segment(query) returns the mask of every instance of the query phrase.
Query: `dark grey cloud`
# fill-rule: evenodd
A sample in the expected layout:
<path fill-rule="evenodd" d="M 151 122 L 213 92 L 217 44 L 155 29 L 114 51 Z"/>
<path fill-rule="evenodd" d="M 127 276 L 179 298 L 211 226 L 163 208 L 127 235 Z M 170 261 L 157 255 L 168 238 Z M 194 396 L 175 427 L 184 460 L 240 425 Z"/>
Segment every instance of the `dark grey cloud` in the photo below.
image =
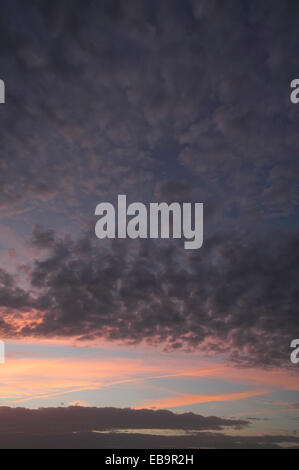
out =
<path fill-rule="evenodd" d="M 262 367 L 283 366 L 298 370 L 290 361 L 290 341 L 299 334 L 298 291 L 299 236 L 298 227 L 298 107 L 290 103 L 290 81 L 298 76 L 298 24 L 299 4 L 291 0 L 159 0 L 52 0 L 48 2 L 33 0 L 0 0 L 0 72 L 6 86 L 6 104 L 0 106 L 0 216 L 13 233 L 32 245 L 22 254 L 19 247 L 8 246 L 16 256 L 0 268 L 0 338 L 44 338 L 101 339 L 133 344 L 144 342 L 155 347 L 214 355 L 222 354 L 236 365 Z M 297 436 L 276 435 L 249 436 L 225 434 L 225 429 L 245 426 L 247 421 L 147 410 L 89 409 L 73 408 L 32 410 L 0 408 L 0 447 L 141 448 L 209 447 L 218 448 L 277 448 L 286 444 L 297 446 Z M 181 241 L 98 241 L 93 233 L 95 205 L 103 201 L 114 202 L 119 193 L 127 194 L 129 201 L 204 202 L 204 245 L 199 251 L 186 252 Z M 183 436 L 160 436 L 115 432 L 120 428 L 135 430 L 165 427 L 185 429 Z M 0 248 L 5 250 L 7 243 L 0 235 Z M 87 224 L 92 226 L 91 232 L 84 232 Z M 94 429 L 109 433 L 93 434 Z"/>
<path fill-rule="evenodd" d="M 113 449 L 195 449 L 274 449 L 283 449 L 286 445 L 290 448 L 298 448 L 299 438 L 295 436 L 283 435 L 261 435 L 247 437 L 241 436 L 231 436 L 219 433 L 203 432 L 186 436 L 160 436 L 140 434 L 130 434 L 118 432 L 117 433 L 99 434 L 88 432 L 78 432 L 80 433 L 37 435 L 8 435 L 1 437 L 0 448 L 5 449 Z"/>
<path fill-rule="evenodd" d="M 188 431 L 210 430 L 217 431 L 228 428 L 239 429 L 246 427 L 249 421 L 244 420 L 219 418 L 214 416 L 206 417 L 192 413 L 177 414 L 167 410 L 153 410 L 143 409 L 137 410 L 129 408 L 116 408 L 110 407 L 104 408 L 71 406 L 69 407 L 29 409 L 25 408 L 20 408 L 0 407 L 1 424 L 0 429 L 0 437 L 4 434 L 21 433 L 34 433 L 39 434 L 60 433 L 98 431 L 102 431 L 126 429 L 130 430 L 147 429 L 178 429 Z"/>
<path fill-rule="evenodd" d="M 1 77 L 6 81 L 7 100 L 0 110 L 0 137 L 1 145 L 0 200 L 1 214 L 22 234 L 35 225 L 31 240 L 35 248 L 46 250 L 43 258 L 36 257 L 26 269 L 30 277 L 30 289 L 26 290 L 17 278 L 4 277 L 0 290 L 0 305 L 5 309 L 1 321 L 1 335 L 96 338 L 135 342 L 163 343 L 169 348 L 200 349 L 210 353 L 227 353 L 232 360 L 243 365 L 262 365 L 289 364 L 289 344 L 298 331 L 298 291 L 296 279 L 298 264 L 297 176 L 298 170 L 298 108 L 289 102 L 289 83 L 297 75 L 297 19 L 299 6 L 290 0 L 212 1 L 175 0 L 149 1 L 77 1 L 28 2 L 2 0 L 0 8 Z M 105 200 L 113 201 L 123 191 L 131 201 L 170 200 L 205 202 L 204 248 L 195 253 L 184 253 L 179 243 L 163 243 L 118 241 L 105 243 L 79 235 L 82 220 L 92 217 L 96 203 Z M 28 308 L 34 308 L 37 316 L 19 329 L 17 321 Z M 80 226 L 75 235 L 58 238 L 55 234 L 68 231 L 75 220 Z"/>
<path fill-rule="evenodd" d="M 30 272 L 32 294 L 27 293 L 16 286 L 16 280 L 3 274 L 5 288 L 0 294 L 0 305 L 14 308 L 1 330 L 2 336 L 72 337 L 85 340 L 99 338 L 134 343 L 146 342 L 153 345 L 163 344 L 167 349 L 197 350 L 210 354 L 227 354 L 232 361 L 242 365 L 258 366 L 285 365 L 290 366 L 290 343 L 299 327 L 297 310 L 298 302 L 297 264 L 299 252 L 299 238 L 297 233 L 274 233 L 271 240 L 264 236 L 253 239 L 244 231 L 242 238 L 238 233 L 219 234 L 205 240 L 204 248 L 195 252 L 186 251 L 179 245 L 180 241 L 155 243 L 151 240 L 118 240 L 103 243 L 88 234 L 80 240 L 74 240 L 68 236 L 64 238 L 54 237 L 53 233 L 36 226 L 33 232 L 34 243 L 45 250 L 43 257 L 35 259 Z M 26 316 L 26 325 L 19 327 L 15 320 L 29 304 L 36 312 L 33 318 Z"/>
<path fill-rule="evenodd" d="M 2 269 L 0 269 L 0 289 L 1 307 L 9 309 L 18 309 L 21 311 L 27 307 L 31 305 L 30 295 L 21 288 L 16 285 L 16 278 Z"/>
<path fill-rule="evenodd" d="M 31 239 L 31 244 L 39 248 L 46 248 L 51 246 L 54 242 L 55 232 L 52 230 L 46 230 L 41 227 L 42 226 L 36 225 L 33 227 Z"/>
<path fill-rule="evenodd" d="M 279 448 L 286 444 L 291 447 L 298 446 L 299 438 L 294 435 L 228 435 L 222 430 L 236 427 L 243 427 L 248 423 L 243 420 L 231 420 L 213 417 L 205 417 L 191 413 L 177 414 L 164 410 L 140 410 L 109 408 L 83 408 L 79 407 L 57 408 L 42 408 L 35 410 L 16 408 L 0 407 L 1 420 L 0 431 L 0 448 L 4 449 L 33 448 L 103 448 L 107 449 L 140 448 L 254 448 Z M 177 430 L 179 435 L 155 435 L 157 429 L 162 430 Z M 143 429 L 153 430 L 148 434 L 141 433 Z M 107 431 L 103 435 L 101 431 Z"/>
<path fill-rule="evenodd" d="M 218 209 L 219 223 L 225 210 L 223 203 L 247 212 L 247 225 L 252 217 L 269 211 L 277 216 L 292 214 L 297 206 L 298 195 L 294 175 L 298 169 L 297 109 L 289 101 L 289 85 L 297 70 L 297 29 L 295 19 L 299 7 L 290 0 L 284 2 L 272 0 L 240 2 L 236 0 L 205 2 L 170 0 L 155 2 L 132 0 L 127 2 L 91 1 L 75 1 L 71 8 L 68 1 L 52 1 L 51 6 L 41 2 L 1 1 L 1 52 L 3 77 L 7 83 L 7 105 L 0 110 L 2 151 L 0 189 L 0 205 L 8 211 L 15 204 L 33 208 L 46 203 L 48 210 L 62 210 L 60 205 L 77 206 L 90 212 L 93 208 L 88 197 L 99 195 L 109 197 L 119 191 L 126 191 L 133 198 L 150 198 L 156 184 L 168 177 L 199 187 L 204 199 L 213 199 Z"/>

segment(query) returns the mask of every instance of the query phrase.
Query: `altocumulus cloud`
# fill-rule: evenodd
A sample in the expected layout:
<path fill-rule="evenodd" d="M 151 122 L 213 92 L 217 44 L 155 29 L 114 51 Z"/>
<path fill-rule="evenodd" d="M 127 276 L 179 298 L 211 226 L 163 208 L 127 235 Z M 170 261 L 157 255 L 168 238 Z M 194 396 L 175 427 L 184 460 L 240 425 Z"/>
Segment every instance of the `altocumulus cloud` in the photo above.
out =
<path fill-rule="evenodd" d="M 267 366 L 289 364 L 289 344 L 298 328 L 298 289 L 296 279 L 298 260 L 298 229 L 297 224 L 298 194 L 298 108 L 289 102 L 289 83 L 297 72 L 297 21 L 299 5 L 290 0 L 214 1 L 176 0 L 157 2 L 139 1 L 76 1 L 70 6 L 68 1 L 27 2 L 21 22 L 18 14 L 24 7 L 20 0 L 3 1 L 1 5 L 0 45 L 3 75 L 7 88 L 6 104 L 1 109 L 0 211 L 21 233 L 45 216 L 51 230 L 35 227 L 32 237 L 35 247 L 46 252 L 23 267 L 29 275 L 27 288 L 3 268 L 0 274 L 1 337 L 74 337 L 84 339 L 103 338 L 134 343 L 145 341 L 167 347 L 226 354 L 238 364 Z M 130 201 L 196 201 L 205 203 L 204 244 L 200 253 L 185 254 L 176 243 L 122 242 L 99 244 L 89 236 L 79 235 L 63 239 L 55 235 L 75 220 L 85 223 L 99 201 L 111 201 L 119 193 L 127 194 Z M 25 212 L 28 217 L 26 223 L 15 215 Z"/>
<path fill-rule="evenodd" d="M 297 30 L 296 19 L 299 6 L 290 1 L 222 1 L 167 0 L 156 2 L 133 0 L 127 1 L 75 1 L 70 9 L 69 2 L 53 0 L 49 5 L 28 0 L 21 24 L 15 11 L 22 11 L 23 3 L 19 0 L 1 2 L 1 52 L 3 76 L 7 84 L 7 105 L 1 115 L 0 137 L 2 146 L 0 184 L 0 207 L 6 214 L 20 206 L 27 209 L 56 200 L 69 207 L 75 204 L 86 211 L 86 197 L 91 194 L 130 193 L 133 200 L 149 196 L 160 175 L 177 176 L 180 171 L 180 182 L 200 186 L 201 200 L 213 199 L 221 213 L 227 208 L 238 208 L 246 212 L 248 224 L 260 214 L 270 210 L 277 215 L 291 214 L 295 210 L 297 195 L 295 174 L 298 169 L 298 148 L 296 107 L 289 107 L 289 82 L 297 71 Z"/>
<path fill-rule="evenodd" d="M 101 245 L 89 234 L 78 240 L 55 237 L 54 233 L 36 226 L 32 234 L 31 243 L 43 250 L 43 257 L 35 259 L 30 269 L 30 288 L 27 292 L 17 286 L 16 278 L 1 272 L 0 304 L 5 313 L 1 322 L 1 336 L 75 337 L 79 339 L 92 340 L 99 338 L 135 343 L 145 341 L 153 345 L 162 344 L 169 349 L 199 350 L 209 353 L 225 353 L 238 364 L 267 366 L 287 364 L 289 360 L 289 343 L 299 326 L 297 311 L 298 300 L 297 271 L 297 258 L 299 251 L 298 233 L 280 234 L 270 240 L 262 236 L 254 239 L 231 232 L 227 235 L 215 235 L 206 240 L 204 252 L 186 253 L 176 242 L 156 243 L 151 240 L 139 241 L 117 240 Z M 35 315 L 26 313 L 30 308 L 35 310 Z M 277 264 L 277 253 L 281 254 Z"/>

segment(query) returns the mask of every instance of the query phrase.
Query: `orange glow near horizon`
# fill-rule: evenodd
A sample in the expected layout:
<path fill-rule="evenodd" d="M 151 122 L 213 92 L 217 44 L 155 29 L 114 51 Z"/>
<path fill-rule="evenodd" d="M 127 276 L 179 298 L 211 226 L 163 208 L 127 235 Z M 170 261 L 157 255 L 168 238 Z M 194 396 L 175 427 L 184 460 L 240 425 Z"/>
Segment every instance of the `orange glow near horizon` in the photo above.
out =
<path fill-rule="evenodd" d="M 135 403 L 135 407 L 147 406 L 164 407 L 169 408 L 197 403 L 206 403 L 214 401 L 231 401 L 255 396 L 281 390 L 299 390 L 299 375 L 290 371 L 279 369 L 263 371 L 258 369 L 238 368 L 227 364 L 182 354 L 177 356 L 165 354 L 156 356 L 126 357 L 123 350 L 119 356 L 114 355 L 109 357 L 109 351 L 117 352 L 117 348 L 113 348 L 106 349 L 107 357 L 67 357 L 63 356 L 55 357 L 31 357 L 20 357 L 20 354 L 10 354 L 5 363 L 0 366 L 0 396 L 2 403 L 9 406 L 19 404 L 30 405 L 35 399 L 57 397 L 76 392 L 83 392 L 89 390 L 99 390 L 113 386 L 133 383 L 141 385 L 152 379 L 167 379 L 178 378 L 182 381 L 189 379 L 209 380 L 213 385 L 213 380 L 220 380 L 231 383 L 233 387 L 238 384 L 246 387 L 245 391 L 213 394 L 183 393 L 149 384 L 151 389 L 156 388 L 162 396 L 158 398 L 148 399 Z M 79 353 L 80 349 L 73 348 L 74 354 Z M 126 352 L 132 352 L 132 348 L 128 348 Z"/>

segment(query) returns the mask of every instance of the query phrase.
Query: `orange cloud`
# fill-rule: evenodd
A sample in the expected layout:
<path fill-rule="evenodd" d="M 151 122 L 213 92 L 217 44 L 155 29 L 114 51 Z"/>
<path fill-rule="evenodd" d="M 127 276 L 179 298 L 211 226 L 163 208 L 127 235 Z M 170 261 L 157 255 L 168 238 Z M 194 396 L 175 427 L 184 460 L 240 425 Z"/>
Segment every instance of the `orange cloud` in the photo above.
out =
<path fill-rule="evenodd" d="M 11 352 L 5 363 L 0 366 L 0 396 L 2 403 L 7 405 L 31 401 L 37 398 L 48 398 L 88 390 L 98 390 L 112 386 L 128 383 L 145 384 L 148 389 L 157 388 L 162 392 L 163 379 L 172 378 L 179 378 L 181 383 L 184 379 L 195 378 L 199 380 L 209 380 L 213 385 L 213 380 L 223 380 L 232 384 L 244 384 L 250 386 L 251 390 L 247 392 L 217 395 L 182 394 L 170 389 L 166 394 L 171 398 L 159 399 L 158 403 L 150 401 L 146 406 L 158 406 L 169 407 L 182 406 L 195 403 L 204 403 L 212 401 L 231 401 L 278 390 L 299 390 L 299 375 L 290 371 L 278 369 L 274 370 L 243 369 L 202 359 L 195 355 L 147 355 L 143 354 L 138 358 L 126 357 L 131 350 L 119 350 L 119 356 L 115 355 L 118 350 L 115 346 L 113 355 L 104 358 L 80 356 L 80 348 L 72 350 L 78 357 L 19 357 Z M 147 381 L 154 378 L 162 380 L 158 386 Z M 140 348 L 139 352 L 147 352 Z"/>
<path fill-rule="evenodd" d="M 180 396 L 171 397 L 167 397 L 162 399 L 151 401 L 146 401 L 142 403 L 142 405 L 138 406 L 137 409 L 146 408 L 172 408 L 180 406 L 184 406 L 194 404 L 216 402 L 233 401 L 248 398 L 253 396 L 262 395 L 269 393 L 269 390 L 257 390 L 253 391 L 249 391 L 236 393 L 213 395 L 187 394 L 183 394 Z"/>

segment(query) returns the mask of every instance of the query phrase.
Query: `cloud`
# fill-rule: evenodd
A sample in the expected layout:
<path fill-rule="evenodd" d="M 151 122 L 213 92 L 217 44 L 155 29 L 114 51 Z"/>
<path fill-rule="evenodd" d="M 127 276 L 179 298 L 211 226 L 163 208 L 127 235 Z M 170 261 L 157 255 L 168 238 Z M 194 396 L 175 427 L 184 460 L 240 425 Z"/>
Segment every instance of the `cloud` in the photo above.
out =
<path fill-rule="evenodd" d="M 249 423 L 244 420 L 231 420 L 213 417 L 205 417 L 191 413 L 177 414 L 164 410 L 139 410 L 112 408 L 96 408 L 72 406 L 65 408 L 41 408 L 36 410 L 0 407 L 1 424 L 0 429 L 1 440 L 0 444 L 1 448 L 135 448 L 278 448 L 282 445 L 298 446 L 299 438 L 292 435 L 262 435 L 256 436 L 236 435 L 227 435 L 219 430 L 245 426 Z M 171 430 L 176 430 L 178 435 L 171 435 Z M 164 430 L 165 434 L 160 433 Z"/>
<path fill-rule="evenodd" d="M 289 101 L 289 81 L 297 71 L 297 29 L 295 18 L 299 7 L 288 1 L 237 3 L 180 1 L 168 0 L 150 5 L 147 1 L 116 2 L 112 8 L 109 1 L 77 3 L 70 10 L 67 2 L 54 1 L 46 7 L 33 1 L 26 2 L 26 8 L 17 0 L 1 4 L 1 50 L 3 54 L 3 78 L 7 83 L 7 102 L 1 113 L 0 137 L 2 148 L 0 187 L 0 206 L 12 225 L 18 224 L 20 233 L 35 225 L 31 242 L 36 248 L 49 250 L 44 258 L 33 258 L 26 268 L 32 282 L 28 290 L 16 279 L 4 280 L 0 289 L 1 336 L 74 337 L 84 339 L 100 338 L 135 343 L 144 341 L 174 349 L 198 349 L 213 354 L 227 354 L 235 363 L 262 366 L 289 364 L 289 343 L 298 329 L 296 271 L 298 244 L 296 175 L 298 171 L 297 109 Z M 82 222 L 92 217 L 98 199 L 112 201 L 120 191 L 126 193 L 129 200 L 146 201 L 163 197 L 167 200 L 197 200 L 205 203 L 204 246 L 198 253 L 184 253 L 178 244 L 117 242 L 100 245 L 81 234 Z M 15 11 L 19 9 L 24 12 L 21 28 Z M 57 236 L 68 229 L 72 236 L 67 238 Z M 38 312 L 30 317 L 25 310 Z"/>
<path fill-rule="evenodd" d="M 22 311 L 30 306 L 31 302 L 30 295 L 21 288 L 16 285 L 16 278 L 2 269 L 0 269 L 0 299 L 1 306 L 5 309 L 14 309 Z"/>
<path fill-rule="evenodd" d="M 31 238 L 31 244 L 39 248 L 45 248 L 49 247 L 53 244 L 54 240 L 55 232 L 52 230 L 44 230 L 41 226 L 37 225 L 36 224 L 33 228 Z"/>
<path fill-rule="evenodd" d="M 5 364 L 1 368 L 2 383 L 0 387 L 1 404 L 9 406 L 21 406 L 25 403 L 31 406 L 37 402 L 43 404 L 53 400 L 81 401 L 80 396 L 96 390 L 104 397 L 110 397 L 110 389 L 126 390 L 131 388 L 138 393 L 128 397 L 128 404 L 136 409 L 153 407 L 160 408 L 191 405 L 198 403 L 204 403 L 237 401 L 252 397 L 257 397 L 262 394 L 270 396 L 272 392 L 299 391 L 298 375 L 291 370 L 280 369 L 244 368 L 237 367 L 233 364 L 215 363 L 213 359 L 203 360 L 202 355 L 172 354 L 151 351 L 150 358 L 148 347 L 145 354 L 135 358 L 131 357 L 131 347 L 124 351 L 123 346 L 119 349 L 113 344 L 101 341 L 101 347 L 106 351 L 111 351 L 111 356 L 98 357 L 92 353 L 94 347 L 99 348 L 99 339 L 92 343 L 88 342 L 87 347 L 72 348 L 72 353 L 76 356 L 69 358 L 64 356 L 48 357 L 39 348 L 39 354 L 36 358 L 36 347 L 27 358 L 23 351 L 12 355 L 8 344 Z M 152 382 L 168 384 L 166 389 L 158 387 L 160 398 L 145 401 L 138 391 L 144 391 L 148 386 L 152 391 Z M 197 388 L 191 390 L 187 387 L 190 381 L 199 385 L 203 382 L 209 382 L 211 386 L 210 390 L 205 392 Z M 214 388 L 215 381 L 230 383 L 230 391 L 223 393 Z M 64 340 L 47 341 L 57 350 L 57 346 L 68 343 Z M 284 404 L 283 409 L 288 412 L 294 411 L 296 405 Z M 116 398 L 122 400 L 122 392 Z M 29 338 L 26 344 L 32 344 Z M 85 357 L 79 357 L 82 352 Z M 176 387 L 178 382 L 181 388 Z"/>
<path fill-rule="evenodd" d="M 0 435 L 16 433 L 26 433 L 47 434 L 73 432 L 101 431 L 125 429 L 131 430 L 146 429 L 170 429 L 193 430 L 221 430 L 227 428 L 241 428 L 247 426 L 248 422 L 242 419 L 227 419 L 215 417 L 205 417 L 191 413 L 176 414 L 167 410 L 150 410 L 144 409 L 136 410 L 128 408 L 100 408 L 81 406 L 70 406 L 63 408 L 43 408 L 35 409 L 0 407 L 1 424 L 0 429 Z"/>
<path fill-rule="evenodd" d="M 50 8 L 28 0 L 26 7 L 18 0 L 2 4 L 1 52 L 3 59 L 3 77 L 7 83 L 7 103 L 1 117 L 0 135 L 3 150 L 0 183 L 0 204 L 3 210 L 11 210 L 14 205 L 29 209 L 46 206 L 55 212 L 77 204 L 84 211 L 91 193 L 110 195 L 119 191 L 127 191 L 132 197 L 147 198 L 153 193 L 156 183 L 168 177 L 201 186 L 205 199 L 212 197 L 219 209 L 224 198 L 228 204 L 253 212 L 269 212 L 274 204 L 277 215 L 293 213 L 296 207 L 296 191 L 295 180 L 289 185 L 283 184 L 286 173 L 298 170 L 296 155 L 298 150 L 296 113 L 289 101 L 289 82 L 296 72 L 297 30 L 294 20 L 298 7 L 289 2 L 265 1 L 262 5 L 257 0 L 245 5 L 230 1 L 225 8 L 221 2 L 166 1 L 152 5 L 145 1 L 116 2 L 112 9 L 107 2 L 76 3 L 70 11 L 67 2 L 53 1 Z M 14 10 L 21 8 L 25 11 L 21 29 Z"/>
<path fill-rule="evenodd" d="M 115 433 L 102 434 L 87 432 L 51 435 L 8 435 L 1 437 L 1 448 L 10 449 L 21 449 L 25 448 L 32 449 L 94 449 L 98 448 L 109 449 L 190 449 L 198 448 L 209 449 L 277 449 L 288 447 L 291 448 L 298 448 L 299 437 L 288 435 L 261 435 L 246 437 L 248 436 L 231 436 L 220 433 L 202 432 L 185 436 L 167 436 L 129 433 L 123 433 L 119 432 Z"/>
<path fill-rule="evenodd" d="M 173 397 L 169 397 L 151 401 L 144 402 L 144 406 L 151 408 L 153 407 L 162 408 L 171 408 L 193 404 L 214 402 L 233 401 L 255 396 L 267 394 L 267 390 L 255 390 L 253 391 L 249 391 L 243 392 L 213 395 L 188 394 L 188 393 Z"/>
<path fill-rule="evenodd" d="M 2 336 L 71 337 L 89 341 L 98 338 L 134 343 L 146 342 L 153 345 L 162 344 L 169 349 L 200 350 L 209 354 L 227 354 L 234 363 L 253 366 L 257 365 L 264 366 L 290 364 L 290 342 L 298 328 L 297 304 L 298 300 L 296 254 L 299 250 L 298 235 L 278 233 L 270 240 L 262 236 L 253 240 L 244 232 L 242 239 L 238 233 L 215 236 L 205 241 L 204 251 L 188 252 L 174 243 L 146 241 L 116 240 L 101 246 L 96 239 L 87 235 L 79 240 L 55 237 L 53 233 L 38 227 L 33 232 L 34 243 L 46 248 L 45 257 L 35 259 L 31 272 L 31 294 L 17 286 L 16 279 L 2 271 L 2 289 L 0 293 L 0 307 L 14 309 L 4 316 L 1 332 Z M 35 313 L 30 316 L 25 311 L 31 308 Z"/>
<path fill-rule="evenodd" d="M 298 6 L 292 0 L 254 0 L 247 2 L 212 0 L 165 0 L 151 3 L 145 0 L 73 2 L 71 9 L 67 0 L 44 2 L 14 0 L 0 2 L 1 78 L 6 84 L 6 103 L 0 109 L 0 217 L 6 221 L 1 231 L 0 308 L 0 339 L 50 339 L 141 344 L 168 351 L 197 352 L 230 360 L 235 365 L 250 368 L 257 381 L 298 389 L 297 369 L 290 362 L 290 343 L 299 330 L 297 277 L 299 248 L 298 219 L 298 108 L 290 103 L 290 82 L 298 72 Z M 93 234 L 95 205 L 102 201 L 114 202 L 119 193 L 127 194 L 129 201 L 204 202 L 204 245 L 198 252 L 185 252 L 180 241 L 122 240 L 100 242 Z M 295 446 L 299 439 L 288 436 L 230 436 L 209 431 L 187 436 L 156 436 L 92 433 L 90 428 L 61 430 L 50 436 L 3 436 L 1 445 L 69 446 L 73 447 L 124 446 L 161 447 L 279 447 L 284 441 Z M 75 383 L 72 376 L 53 391 L 49 382 L 34 381 L 37 393 L 59 393 Z M 90 376 L 78 383 L 81 388 L 100 385 Z M 29 379 L 18 399 L 32 397 Z M 10 396 L 16 385 L 11 382 L 3 386 Z M 281 367 L 270 377 L 266 368 Z M 198 395 L 179 399 L 198 400 Z M 88 234 L 83 227 L 92 227 Z"/>
<path fill-rule="evenodd" d="M 10 449 L 21 449 L 25 448 L 32 449 L 94 449 L 98 448 L 109 449 L 182 449 L 202 448 L 215 449 L 277 449 L 286 447 L 297 448 L 299 440 L 297 436 L 281 435 L 268 435 L 244 437 L 245 436 L 233 436 L 217 433 L 208 433 L 202 432 L 185 436 L 168 436 L 141 434 L 115 433 L 101 434 L 86 432 L 63 434 L 39 436 L 41 435 L 6 435 L 1 440 L 1 448 Z"/>

